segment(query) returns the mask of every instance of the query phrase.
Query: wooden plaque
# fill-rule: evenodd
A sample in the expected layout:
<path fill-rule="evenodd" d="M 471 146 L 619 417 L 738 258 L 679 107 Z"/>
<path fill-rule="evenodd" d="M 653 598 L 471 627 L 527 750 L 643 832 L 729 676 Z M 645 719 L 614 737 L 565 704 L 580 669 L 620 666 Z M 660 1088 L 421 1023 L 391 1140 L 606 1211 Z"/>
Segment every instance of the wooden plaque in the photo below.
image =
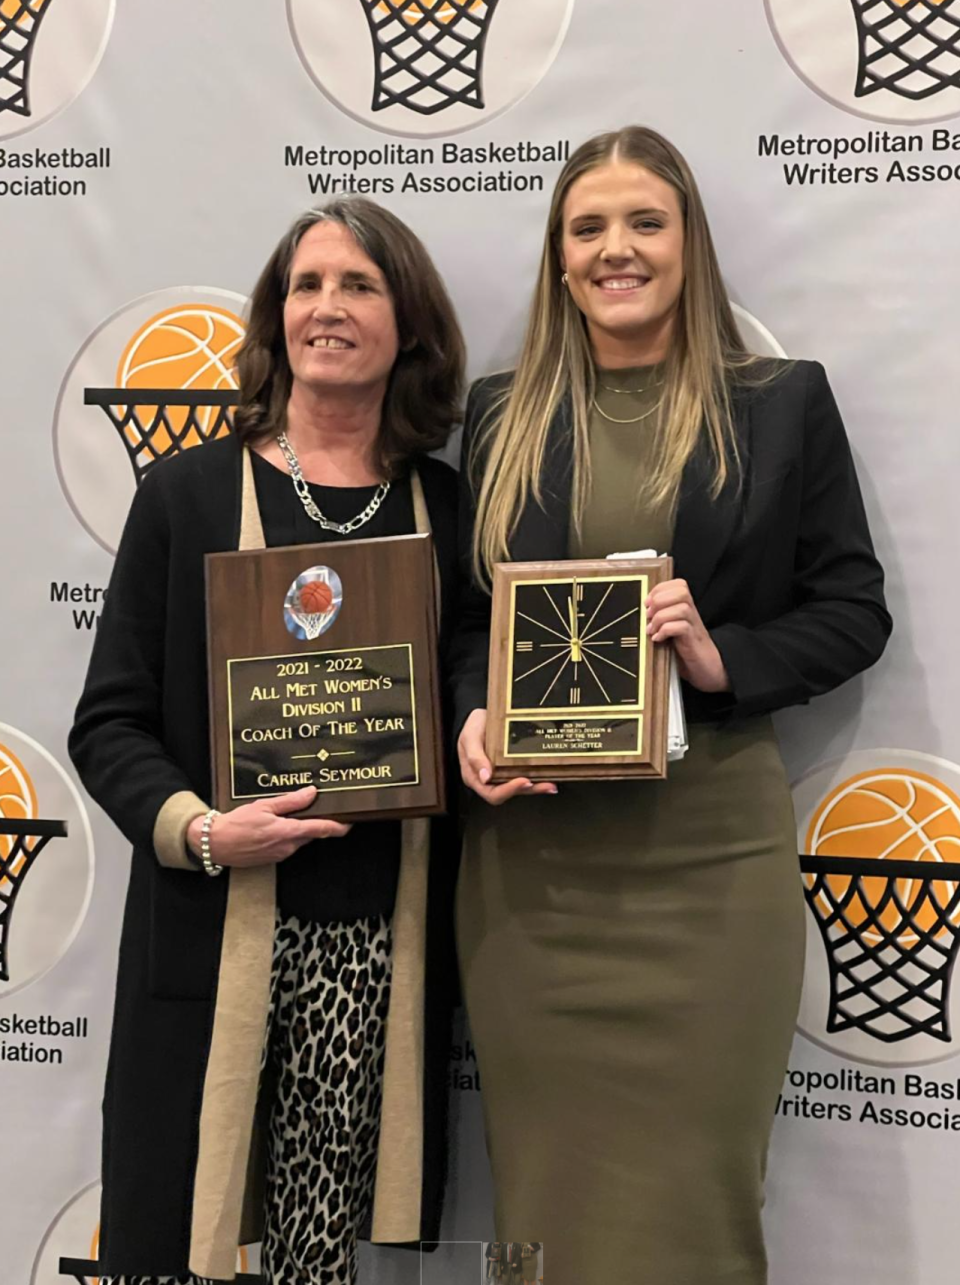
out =
<path fill-rule="evenodd" d="M 523 775 L 533 781 L 666 776 L 669 684 L 669 649 L 648 640 L 645 600 L 654 584 L 672 578 L 672 558 L 498 564 L 494 570 L 486 745 L 495 783 Z"/>
<path fill-rule="evenodd" d="M 346 819 L 409 817 L 444 811 L 442 735 L 437 654 L 437 613 L 433 543 L 427 534 L 206 555 L 205 561 L 212 755 L 215 806 L 223 812 L 250 801 L 313 784 L 319 791 L 308 814 Z"/>

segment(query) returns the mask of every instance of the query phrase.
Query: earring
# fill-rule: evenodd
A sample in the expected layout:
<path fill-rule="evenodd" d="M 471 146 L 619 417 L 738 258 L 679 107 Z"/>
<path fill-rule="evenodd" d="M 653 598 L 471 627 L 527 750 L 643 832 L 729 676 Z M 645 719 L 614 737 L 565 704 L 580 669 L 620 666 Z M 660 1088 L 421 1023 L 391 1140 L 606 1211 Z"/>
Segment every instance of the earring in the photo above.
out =
<path fill-rule="evenodd" d="M 568 285 L 568 272 L 563 272 L 561 280 L 563 285 Z"/>

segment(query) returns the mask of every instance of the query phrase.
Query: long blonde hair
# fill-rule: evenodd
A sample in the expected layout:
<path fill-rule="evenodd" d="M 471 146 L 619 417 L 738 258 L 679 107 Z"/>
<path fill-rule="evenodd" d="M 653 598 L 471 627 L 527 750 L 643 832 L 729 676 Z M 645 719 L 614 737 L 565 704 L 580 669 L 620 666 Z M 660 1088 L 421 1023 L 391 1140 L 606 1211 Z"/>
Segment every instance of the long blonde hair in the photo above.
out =
<path fill-rule="evenodd" d="M 596 391 L 595 369 L 584 318 L 563 283 L 559 253 L 565 201 L 573 184 L 587 172 L 613 160 L 636 162 L 668 183 L 677 193 L 684 223 L 684 276 L 670 352 L 667 359 L 651 471 L 642 484 L 643 495 L 652 503 L 673 502 L 684 467 L 703 434 L 713 458 L 712 495 L 716 498 L 733 470 L 739 476 L 740 466 L 731 413 L 730 386 L 734 377 L 754 382 L 746 372 L 753 365 L 757 382 L 769 380 L 771 367 L 747 352 L 727 298 L 702 201 L 691 169 L 676 148 L 652 129 L 633 126 L 592 138 L 577 149 L 566 164 L 554 190 L 528 324 L 515 374 L 509 388 L 496 400 L 478 434 L 467 468 L 482 462 L 473 550 L 474 573 L 481 584 L 489 584 L 494 563 L 509 559 L 509 545 L 521 513 L 531 496 L 541 503 L 541 477 L 549 430 L 560 403 L 569 396 L 573 437 L 573 521 L 579 527 L 591 483 L 587 432 L 590 405 Z"/>

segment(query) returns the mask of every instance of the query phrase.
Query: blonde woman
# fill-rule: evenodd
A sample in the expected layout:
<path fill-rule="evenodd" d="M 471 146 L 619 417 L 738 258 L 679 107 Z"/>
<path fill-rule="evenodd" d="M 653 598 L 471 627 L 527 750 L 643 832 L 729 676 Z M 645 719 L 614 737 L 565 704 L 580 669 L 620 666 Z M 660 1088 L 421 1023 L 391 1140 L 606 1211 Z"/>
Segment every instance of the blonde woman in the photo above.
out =
<path fill-rule="evenodd" d="M 770 714 L 828 691 L 878 660 L 891 627 L 849 446 L 824 370 L 817 363 L 764 361 L 747 353 L 728 303 L 696 181 L 677 149 L 651 130 L 632 127 L 591 140 L 571 156 L 554 193 L 528 328 L 515 373 L 475 384 L 466 411 L 460 552 L 471 573 L 456 645 L 456 693 L 461 773 L 472 794 L 458 894 L 458 932 L 464 991 L 482 1070 L 498 1229 L 532 1228 L 550 1245 L 557 1285 L 589 1280 L 669 1281 L 671 1285 L 760 1285 L 767 1278 L 759 1209 L 767 1143 L 793 1031 L 801 980 L 804 928 L 793 810 Z M 491 783 L 484 746 L 491 571 L 496 562 L 593 557 L 650 547 L 673 553 L 677 578 L 654 588 L 647 603 L 651 642 L 674 647 L 683 681 L 691 747 L 664 782 Z"/>

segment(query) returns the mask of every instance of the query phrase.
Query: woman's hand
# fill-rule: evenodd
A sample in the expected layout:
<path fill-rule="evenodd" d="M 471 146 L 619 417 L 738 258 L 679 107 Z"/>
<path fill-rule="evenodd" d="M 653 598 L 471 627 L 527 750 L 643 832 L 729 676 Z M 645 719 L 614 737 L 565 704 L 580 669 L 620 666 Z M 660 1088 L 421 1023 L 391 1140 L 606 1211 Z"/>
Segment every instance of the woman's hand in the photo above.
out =
<path fill-rule="evenodd" d="M 486 709 L 476 709 L 468 716 L 459 738 L 457 747 L 463 781 L 467 786 L 488 803 L 497 806 L 518 795 L 543 794 L 557 794 L 557 787 L 550 783 L 534 783 L 523 777 L 517 778 L 500 785 L 487 785 L 492 773 L 492 767 L 485 753 L 484 743 L 487 714 Z"/>
<path fill-rule="evenodd" d="M 647 634 L 655 644 L 672 640 L 677 657 L 680 676 L 698 690 L 705 692 L 722 692 L 730 690 L 730 683 L 720 654 L 704 625 L 692 598 L 686 580 L 675 579 L 655 585 L 646 601 L 648 617 Z"/>
<path fill-rule="evenodd" d="M 352 825 L 321 818 L 298 818 L 290 814 L 301 811 L 313 802 L 317 792 L 313 785 L 298 790 L 249 803 L 214 818 L 209 833 L 210 859 L 216 864 L 232 867 L 248 867 L 272 864 L 285 860 L 306 843 L 314 839 L 342 837 L 350 831 Z M 200 856 L 202 816 L 191 821 L 187 831 L 187 842 L 193 852 Z"/>

